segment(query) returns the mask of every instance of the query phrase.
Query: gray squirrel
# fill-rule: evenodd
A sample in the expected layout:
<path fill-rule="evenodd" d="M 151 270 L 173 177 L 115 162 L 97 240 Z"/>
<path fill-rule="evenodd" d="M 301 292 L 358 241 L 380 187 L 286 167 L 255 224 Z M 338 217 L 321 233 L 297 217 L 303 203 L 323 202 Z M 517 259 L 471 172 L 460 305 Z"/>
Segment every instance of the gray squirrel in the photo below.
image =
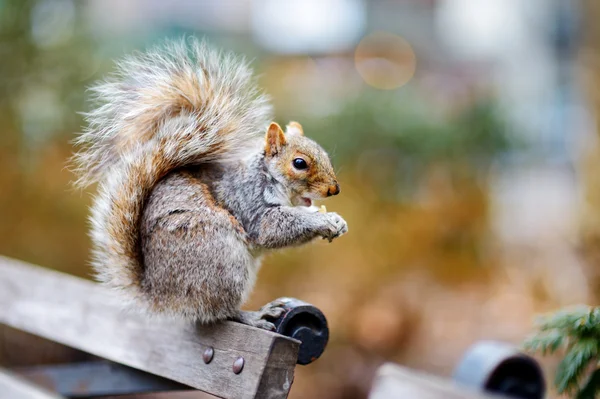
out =
<path fill-rule="evenodd" d="M 246 61 L 230 53 L 223 53 L 196 39 L 169 41 L 146 52 L 129 56 L 118 63 L 116 72 L 92 88 L 96 107 L 86 114 L 87 127 L 76 139 L 78 150 L 73 158 L 80 187 L 98 183 L 91 211 L 92 264 L 99 280 L 122 293 L 133 308 L 206 323 L 231 320 L 273 331 L 274 325 L 269 320 L 282 314 L 283 304 L 275 301 L 254 312 L 239 310 L 253 288 L 263 254 L 269 250 L 299 245 L 320 237 L 332 240 L 347 232 L 347 223 L 337 213 L 316 211 L 311 201 L 338 194 L 340 189 L 328 155 L 317 143 L 305 136 L 300 124 L 291 121 L 284 132 L 272 119 L 270 101 L 259 89 Z"/>

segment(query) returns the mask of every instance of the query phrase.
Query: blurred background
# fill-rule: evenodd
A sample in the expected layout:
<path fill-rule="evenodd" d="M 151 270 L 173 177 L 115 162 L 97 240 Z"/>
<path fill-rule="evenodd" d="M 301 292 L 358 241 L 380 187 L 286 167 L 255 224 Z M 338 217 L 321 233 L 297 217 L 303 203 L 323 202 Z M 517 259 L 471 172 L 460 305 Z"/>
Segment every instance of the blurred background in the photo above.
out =
<path fill-rule="evenodd" d="M 93 189 L 82 193 L 69 186 L 74 177 L 65 166 L 73 149 L 71 141 L 83 123 L 79 111 L 87 111 L 86 88 L 112 70 L 114 59 L 132 51 L 143 49 L 165 38 L 195 35 L 251 58 L 262 85 L 273 98 L 279 123 L 300 120 L 307 135 L 323 144 L 333 157 L 343 194 L 326 202 L 327 209 L 344 215 L 351 232 L 331 245 L 324 242 L 275 254 L 264 264 L 248 308 L 256 308 L 279 296 L 296 296 L 321 308 L 329 320 L 332 340 L 322 357 L 312 365 L 297 368 L 290 398 L 365 399 L 376 367 L 386 360 L 448 376 L 466 349 L 478 339 L 496 339 L 520 343 L 531 330 L 534 315 L 572 304 L 597 303 L 600 281 L 596 264 L 600 258 L 600 149 L 596 119 L 600 106 L 600 3 L 590 0 L 224 0 L 38 0 L 0 0 L 0 254 L 91 279 L 86 219 Z M 550 374 L 556 366 L 555 359 L 541 359 Z"/>

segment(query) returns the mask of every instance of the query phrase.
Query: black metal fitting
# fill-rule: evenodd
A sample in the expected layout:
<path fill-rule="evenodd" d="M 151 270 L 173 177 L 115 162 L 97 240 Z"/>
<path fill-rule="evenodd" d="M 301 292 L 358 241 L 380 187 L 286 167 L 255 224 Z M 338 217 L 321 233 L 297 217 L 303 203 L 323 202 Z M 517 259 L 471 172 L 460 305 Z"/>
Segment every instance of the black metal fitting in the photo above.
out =
<path fill-rule="evenodd" d="M 467 386 L 493 393 L 501 394 L 508 397 L 523 399 L 543 399 L 546 391 L 546 386 L 542 371 L 536 360 L 520 352 L 513 346 L 505 343 L 492 341 L 480 341 L 471 347 L 462 358 L 455 370 L 453 379 L 457 382 Z"/>
<path fill-rule="evenodd" d="M 326 318 L 322 312 L 317 308 L 310 304 L 294 298 L 279 298 L 284 304 L 285 313 L 275 320 L 276 332 L 281 334 L 301 341 L 297 363 L 304 365 L 308 364 L 316 360 L 324 351 L 328 341 L 329 335 L 329 331 Z"/>

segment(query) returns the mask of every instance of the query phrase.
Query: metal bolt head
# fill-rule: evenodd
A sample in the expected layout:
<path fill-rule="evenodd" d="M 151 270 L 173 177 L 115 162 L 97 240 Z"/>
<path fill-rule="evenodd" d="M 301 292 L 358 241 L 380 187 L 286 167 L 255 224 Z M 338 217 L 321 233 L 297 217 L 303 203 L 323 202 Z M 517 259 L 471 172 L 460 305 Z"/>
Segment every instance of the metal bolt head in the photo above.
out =
<path fill-rule="evenodd" d="M 211 362 L 214 356 L 214 350 L 212 347 L 208 347 L 203 353 L 202 357 L 204 362 L 207 364 Z"/>
<path fill-rule="evenodd" d="M 234 361 L 233 366 L 233 372 L 236 374 L 240 374 L 243 369 L 244 365 L 244 361 L 245 362 L 243 357 L 239 357 Z"/>

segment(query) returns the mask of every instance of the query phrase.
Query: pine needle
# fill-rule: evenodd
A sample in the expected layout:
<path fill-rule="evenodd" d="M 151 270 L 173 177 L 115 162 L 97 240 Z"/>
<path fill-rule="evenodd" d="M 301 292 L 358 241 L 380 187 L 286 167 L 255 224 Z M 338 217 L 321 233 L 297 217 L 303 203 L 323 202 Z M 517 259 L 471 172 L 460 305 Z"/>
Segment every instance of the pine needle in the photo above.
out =
<path fill-rule="evenodd" d="M 531 337 L 526 340 L 523 344 L 524 349 L 531 352 L 538 352 L 543 355 L 552 354 L 560 347 L 565 343 L 565 337 L 561 332 L 553 330 L 555 331 L 545 331 Z"/>
<path fill-rule="evenodd" d="M 593 339 L 585 339 L 574 343 L 565 356 L 559 365 L 556 373 L 555 382 L 557 389 L 559 393 L 572 392 L 576 390 L 583 373 L 586 369 L 590 362 L 594 360 L 598 352 L 598 341 Z"/>

